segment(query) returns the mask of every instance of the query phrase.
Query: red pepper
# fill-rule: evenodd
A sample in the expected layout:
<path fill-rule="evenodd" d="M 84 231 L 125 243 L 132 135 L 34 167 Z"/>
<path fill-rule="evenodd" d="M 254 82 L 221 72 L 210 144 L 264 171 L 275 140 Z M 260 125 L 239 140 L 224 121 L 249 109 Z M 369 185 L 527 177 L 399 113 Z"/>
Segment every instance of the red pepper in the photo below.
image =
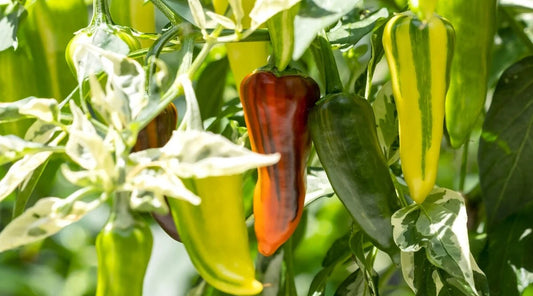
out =
<path fill-rule="evenodd" d="M 241 102 L 243 107 L 252 150 L 259 153 L 269 154 L 278 152 L 282 155 L 280 161 L 275 165 L 258 169 L 258 182 L 255 188 L 254 195 L 255 232 L 257 237 L 259 252 L 266 256 L 272 255 L 293 233 L 302 215 L 306 189 L 305 182 L 306 164 L 310 148 L 310 138 L 307 122 L 309 110 L 319 98 L 320 92 L 317 84 L 310 78 L 295 74 L 275 74 L 271 71 L 259 70 L 247 76 L 241 84 Z"/>

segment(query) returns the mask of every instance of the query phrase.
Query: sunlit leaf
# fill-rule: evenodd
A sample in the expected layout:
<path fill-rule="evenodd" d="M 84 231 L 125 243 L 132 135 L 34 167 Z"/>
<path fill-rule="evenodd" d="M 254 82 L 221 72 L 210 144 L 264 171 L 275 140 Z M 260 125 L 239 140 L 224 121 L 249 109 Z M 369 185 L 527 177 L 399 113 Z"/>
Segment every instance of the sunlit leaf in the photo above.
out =
<path fill-rule="evenodd" d="M 10 168 L 5 176 L 0 181 L 0 201 L 2 200 L 15 190 L 27 177 L 31 175 L 33 171 L 46 161 L 52 154 L 52 152 L 41 152 L 35 154 L 27 155 L 13 164 Z"/>
<path fill-rule="evenodd" d="M 21 17 L 25 11 L 24 5 L 17 1 L 5 1 L 0 4 L 0 52 L 11 47 L 17 50 L 18 44 L 17 33 L 19 22 Z"/>
<path fill-rule="evenodd" d="M 278 0 L 280 1 L 272 0 L 257 0 L 254 7 L 250 13 L 252 21 L 251 25 L 254 29 L 259 27 L 260 25 L 264 23 L 273 16 L 281 11 L 289 9 L 293 6 L 302 0 Z"/>
<path fill-rule="evenodd" d="M 81 219 L 86 213 L 94 208 L 94 205 L 80 201 L 77 201 L 72 204 L 71 209 L 66 215 L 56 210 L 60 207 L 65 206 L 65 200 L 53 197 L 41 198 L 33 207 L 28 209 L 4 228 L 0 235 L 0 252 L 14 248 L 43 239 L 54 234 L 63 228 Z"/>

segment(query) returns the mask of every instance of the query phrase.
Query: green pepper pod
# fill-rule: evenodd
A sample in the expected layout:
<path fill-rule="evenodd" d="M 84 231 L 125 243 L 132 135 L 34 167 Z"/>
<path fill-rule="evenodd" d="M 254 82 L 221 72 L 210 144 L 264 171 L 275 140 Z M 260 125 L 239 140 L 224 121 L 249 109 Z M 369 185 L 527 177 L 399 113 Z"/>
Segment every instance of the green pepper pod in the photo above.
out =
<path fill-rule="evenodd" d="M 186 201 L 170 198 L 168 202 L 179 234 L 193 264 L 199 272 L 200 276 L 213 286 L 221 291 L 235 295 L 251 295 L 260 293 L 263 285 L 255 279 L 255 272 L 249 249 L 248 235 L 245 223 L 244 208 L 242 202 L 242 175 L 219 176 L 200 178 L 194 178 L 182 180 L 189 189 L 202 199 L 199 206 L 193 205 Z"/>
<path fill-rule="evenodd" d="M 149 227 L 140 216 L 131 212 L 128 207 L 128 197 L 118 195 L 116 199 L 112 212 L 108 221 L 102 230 L 98 235 L 96 241 L 96 248 L 98 259 L 97 284 L 96 296 L 142 296 L 144 276 L 148 265 L 151 254 L 153 240 L 151 231 Z"/>
<path fill-rule="evenodd" d="M 258 241 L 259 252 L 267 256 L 272 255 L 292 234 L 296 228 L 302 215 L 306 188 L 305 184 L 306 164 L 308 157 L 311 143 L 307 123 L 309 110 L 319 98 L 320 92 L 317 84 L 310 78 L 295 74 L 274 73 L 266 70 L 259 70 L 247 76 L 241 84 L 241 99 L 252 150 L 262 154 L 281 153 L 281 160 L 275 165 L 258 169 L 258 180 L 254 193 L 254 201 L 253 208 L 255 220 L 255 231 Z"/>
<path fill-rule="evenodd" d="M 396 103 L 399 123 L 400 153 L 401 164 L 405 180 L 409 188 L 411 198 L 418 203 L 422 203 L 434 186 L 437 174 L 440 145 L 443 133 L 445 100 L 446 92 L 448 87 L 454 43 L 454 31 L 452 26 L 445 20 L 435 14 L 425 13 L 425 19 L 417 17 L 412 13 L 408 12 L 394 16 L 386 25 L 383 36 L 383 44 L 391 75 L 394 98 Z"/>
<path fill-rule="evenodd" d="M 456 35 L 456 44 L 451 69 L 451 76 L 449 89 L 446 98 L 446 106 L 445 111 L 446 125 L 452 147 L 457 148 L 464 144 L 483 110 L 487 92 L 491 54 L 494 37 L 496 22 L 497 0 L 471 0 L 467 1 L 455 0 L 447 0 L 438 2 L 437 9 L 438 13 L 449 20 L 454 27 Z"/>
<path fill-rule="evenodd" d="M 155 24 L 155 8 L 152 2 L 141 0 L 111 0 L 110 5 L 110 13 L 113 19 L 118 25 L 131 27 L 138 31 L 148 33 L 153 33 L 156 31 Z M 141 45 L 147 47 L 153 42 L 150 40 L 141 40 Z"/>
<path fill-rule="evenodd" d="M 380 147 L 375 126 L 374 114 L 371 106 L 365 99 L 356 95 L 338 93 L 329 95 L 319 101 L 310 113 L 309 124 L 312 139 L 320 160 L 327 174 L 329 180 L 336 194 L 348 210 L 355 221 L 379 248 L 394 256 L 399 252 L 392 238 L 391 216 L 399 207 L 397 196 L 392 182 L 387 164 Z"/>

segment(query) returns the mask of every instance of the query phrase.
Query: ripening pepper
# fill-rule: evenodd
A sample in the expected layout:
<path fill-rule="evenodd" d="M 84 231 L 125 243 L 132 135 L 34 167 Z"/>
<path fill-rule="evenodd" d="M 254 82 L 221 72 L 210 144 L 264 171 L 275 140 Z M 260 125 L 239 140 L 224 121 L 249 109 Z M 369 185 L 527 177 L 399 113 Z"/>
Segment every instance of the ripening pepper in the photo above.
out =
<path fill-rule="evenodd" d="M 193 205 L 186 201 L 172 198 L 167 200 L 179 234 L 193 264 L 201 276 L 207 283 L 224 292 L 234 295 L 253 295 L 262 292 L 262 284 L 255 279 L 255 272 L 250 253 L 242 199 L 242 174 L 233 175 L 183 179 L 184 185 L 202 199 L 200 205 Z"/>
<path fill-rule="evenodd" d="M 87 42 L 99 46 L 108 46 L 112 44 L 112 49 L 117 53 L 126 55 L 131 52 L 140 48 L 140 43 L 133 35 L 129 28 L 114 24 L 109 11 L 108 0 L 93 0 L 93 15 L 89 26 L 77 32 L 75 36 L 68 43 L 65 56 L 68 64 L 72 72 L 77 76 L 77 67 L 75 59 L 76 51 L 79 45 Z"/>
<path fill-rule="evenodd" d="M 267 64 L 269 53 L 269 42 L 265 41 L 256 41 L 252 42 L 244 42 L 226 43 L 227 55 L 232 72 L 234 76 L 235 84 L 238 88 L 240 86 L 243 79 L 253 71 Z M 255 4 L 255 0 L 242 0 L 244 16 L 242 20 L 242 25 L 244 29 L 250 27 L 251 20 L 249 14 Z M 216 13 L 223 15 L 228 6 L 228 0 L 213 0 L 213 3 Z"/>
<path fill-rule="evenodd" d="M 142 296 L 144 276 L 150 259 L 152 249 L 153 239 L 150 228 L 141 217 L 129 210 L 128 200 L 129 196 L 122 196 L 118 195 L 115 199 L 112 211 L 108 221 L 96 239 L 96 248 L 98 260 L 97 281 L 97 287 L 96 296 Z"/>
<path fill-rule="evenodd" d="M 342 84 L 329 42 L 320 35 L 317 39 L 320 48 L 318 59 L 322 59 L 323 71 L 325 80 L 326 94 L 311 110 L 309 117 L 310 134 L 320 161 L 336 194 L 360 228 L 366 233 L 376 246 L 385 251 L 397 262 L 399 251 L 393 240 L 391 222 L 391 215 L 400 208 L 395 188 L 390 176 L 389 169 L 378 140 L 373 109 L 367 100 L 357 95 L 343 92 Z"/>
<path fill-rule="evenodd" d="M 261 154 L 281 153 L 281 160 L 275 165 L 258 169 L 258 179 L 254 193 L 253 209 L 255 220 L 255 231 L 258 242 L 258 251 L 267 256 L 272 255 L 292 234 L 296 228 L 302 215 L 306 190 L 305 182 L 306 170 L 306 163 L 309 153 L 311 142 L 307 123 L 309 110 L 320 97 L 320 92 L 317 84 L 312 79 L 298 74 L 284 73 L 277 73 L 265 70 L 258 70 L 247 76 L 242 82 L 240 92 L 244 113 L 252 150 Z"/>
<path fill-rule="evenodd" d="M 457 148 L 464 144 L 483 110 L 487 92 L 491 54 L 494 37 L 496 22 L 497 0 L 471 0 L 467 1 L 455 0 L 441 0 L 437 6 L 437 13 L 449 20 L 454 27 L 456 35 L 455 49 L 451 69 L 450 85 L 446 98 L 446 107 L 445 112 L 446 124 L 451 146 Z"/>
<path fill-rule="evenodd" d="M 176 128 L 178 116 L 175 104 L 171 103 L 144 128 L 138 133 L 137 141 L 132 151 L 135 152 L 151 148 L 158 148 L 163 146 L 168 142 L 171 137 L 173 132 Z M 165 215 L 154 213 L 151 214 L 157 222 L 168 235 L 177 240 L 180 240 L 171 214 L 170 212 Z"/>
<path fill-rule="evenodd" d="M 445 98 L 448 86 L 454 45 L 454 31 L 452 26 L 444 19 L 433 13 L 434 1 L 420 1 L 426 5 L 418 7 L 418 16 L 411 12 L 400 13 L 387 22 L 383 35 L 383 44 L 391 75 L 393 92 L 398 114 L 401 164 L 405 180 L 409 188 L 411 198 L 418 203 L 422 203 L 434 186 L 437 174 L 440 145 L 443 133 Z"/>

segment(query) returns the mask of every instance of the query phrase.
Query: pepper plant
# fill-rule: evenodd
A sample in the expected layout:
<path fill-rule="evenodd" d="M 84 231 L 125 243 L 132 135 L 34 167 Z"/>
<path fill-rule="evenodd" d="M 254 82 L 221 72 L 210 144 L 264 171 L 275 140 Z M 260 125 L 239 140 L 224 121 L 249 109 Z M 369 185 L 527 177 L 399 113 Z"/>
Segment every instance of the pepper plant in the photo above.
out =
<path fill-rule="evenodd" d="M 533 182 L 533 2 L 513 0 L 350 0 L 129 0 L 6 0 L 0 1 L 0 259 L 0 273 L 11 276 L 31 269 L 26 265 L 56 268 L 63 284 L 17 280 L 0 282 L 1 295 L 163 295 L 150 289 L 166 280 L 147 276 L 161 250 L 154 242 L 165 231 L 186 252 L 195 272 L 177 271 L 180 277 L 194 279 L 171 295 L 533 295 Z M 98 217 L 100 226 L 87 238 L 96 268 L 87 270 L 88 281 L 78 287 L 68 283 L 77 267 L 46 260 L 50 241 L 91 217 Z M 164 267 L 172 271 L 178 255 L 165 258 Z M 51 248 L 60 254 L 65 242 Z"/>

